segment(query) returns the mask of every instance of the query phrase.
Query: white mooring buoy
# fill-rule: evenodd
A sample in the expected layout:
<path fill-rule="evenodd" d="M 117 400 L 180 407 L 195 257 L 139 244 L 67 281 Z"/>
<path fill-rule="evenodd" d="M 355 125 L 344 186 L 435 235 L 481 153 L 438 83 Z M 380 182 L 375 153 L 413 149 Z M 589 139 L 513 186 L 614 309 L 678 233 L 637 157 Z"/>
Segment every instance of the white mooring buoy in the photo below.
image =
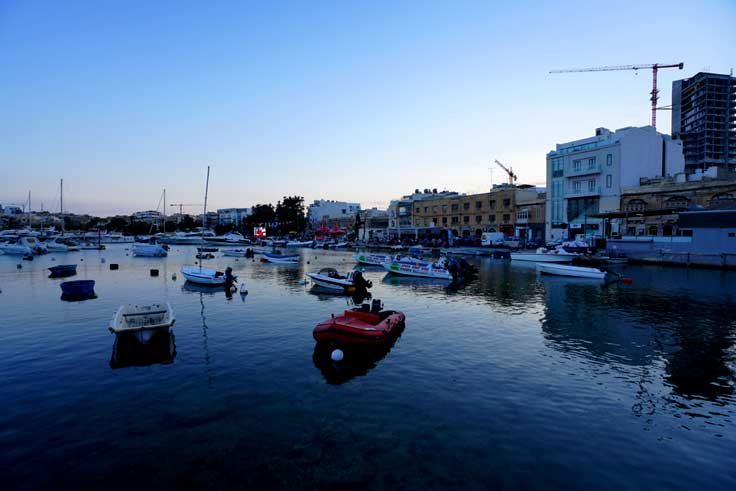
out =
<path fill-rule="evenodd" d="M 342 361 L 344 357 L 344 355 L 343 351 L 339 349 L 335 349 L 331 354 L 331 359 L 336 362 Z"/>

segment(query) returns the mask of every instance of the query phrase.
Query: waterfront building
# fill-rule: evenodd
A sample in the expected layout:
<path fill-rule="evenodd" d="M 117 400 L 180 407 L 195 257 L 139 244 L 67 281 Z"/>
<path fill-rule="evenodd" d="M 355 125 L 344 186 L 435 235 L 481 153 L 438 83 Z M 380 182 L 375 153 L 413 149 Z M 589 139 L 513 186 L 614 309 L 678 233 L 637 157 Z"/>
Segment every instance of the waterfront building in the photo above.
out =
<path fill-rule="evenodd" d="M 713 166 L 736 169 L 736 77 L 728 75 L 701 72 L 689 78 L 674 81 L 672 87 L 672 137 L 682 139 L 686 171 L 691 172 L 697 169 L 704 170 Z"/>
<path fill-rule="evenodd" d="M 523 197 L 518 200 L 516 206 L 515 237 L 517 237 L 526 243 L 531 242 L 541 242 L 545 241 L 545 224 L 546 192 L 536 189 L 536 196 L 532 199 Z"/>
<path fill-rule="evenodd" d="M 229 208 L 225 209 L 217 209 L 217 223 L 222 226 L 229 226 L 227 225 L 238 227 L 242 226 L 244 219 L 252 213 L 251 208 Z"/>
<path fill-rule="evenodd" d="M 397 200 L 392 200 L 389 205 L 388 210 L 389 223 L 387 233 L 391 237 L 399 237 L 404 236 L 419 237 L 419 229 L 426 228 L 425 221 L 426 216 L 420 217 L 416 209 L 424 209 L 416 203 L 428 200 L 433 200 L 449 198 L 458 195 L 458 193 L 449 191 L 443 191 L 439 192 L 435 188 L 422 190 L 416 189 L 413 194 L 406 195 Z M 432 225 L 432 227 L 438 227 L 438 225 Z"/>
<path fill-rule="evenodd" d="M 360 210 L 360 204 L 347 202 L 320 199 L 315 201 L 308 206 L 308 215 L 309 219 L 312 224 L 321 224 L 327 219 L 336 220 L 350 218 L 354 220 L 356 215 Z"/>
<path fill-rule="evenodd" d="M 136 221 L 141 221 L 145 222 L 152 223 L 160 221 L 163 216 L 162 213 L 155 210 L 148 210 L 144 211 L 140 211 L 133 214 L 133 219 Z"/>
<path fill-rule="evenodd" d="M 638 186 L 640 178 L 672 175 L 684 171 L 684 162 L 682 154 L 682 142 L 660 133 L 650 126 L 640 127 L 630 127 L 619 129 L 613 132 L 605 128 L 597 128 L 594 136 L 556 145 L 556 149 L 547 154 L 546 240 L 568 239 L 580 234 L 590 237 L 619 233 L 617 221 L 606 222 L 612 230 L 603 230 L 603 219 L 592 217 L 603 212 L 619 212 L 622 188 Z"/>
<path fill-rule="evenodd" d="M 418 236 L 429 235 L 438 235 L 442 229 L 451 229 L 455 235 L 464 237 L 473 236 L 481 237 L 482 232 L 501 232 L 509 236 L 516 236 L 517 209 L 518 203 L 532 203 L 538 199 L 539 190 L 530 185 L 494 185 L 489 192 L 469 195 L 453 193 L 444 194 L 440 193 L 425 196 L 421 199 L 412 201 L 408 211 L 408 225 Z M 528 217 L 523 227 L 526 235 Z"/>
<path fill-rule="evenodd" d="M 8 216 L 23 215 L 23 210 L 20 206 L 10 205 L 2 206 L 4 205 L 0 204 L 0 215 Z"/>
<path fill-rule="evenodd" d="M 358 235 L 360 239 L 365 241 L 372 240 L 381 240 L 384 238 L 387 231 L 389 222 L 388 213 L 386 210 L 380 210 L 374 207 L 366 210 L 362 210 L 360 214 L 362 223 L 363 225 Z"/>

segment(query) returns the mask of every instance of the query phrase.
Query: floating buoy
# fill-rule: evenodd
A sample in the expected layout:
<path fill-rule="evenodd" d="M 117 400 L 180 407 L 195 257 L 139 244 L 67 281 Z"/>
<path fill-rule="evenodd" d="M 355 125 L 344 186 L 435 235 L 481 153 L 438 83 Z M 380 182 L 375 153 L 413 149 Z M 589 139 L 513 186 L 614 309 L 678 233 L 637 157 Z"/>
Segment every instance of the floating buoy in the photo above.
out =
<path fill-rule="evenodd" d="M 344 357 L 344 355 L 343 351 L 339 349 L 335 349 L 331 354 L 331 359 L 336 362 L 342 361 Z"/>
<path fill-rule="evenodd" d="M 177 278 L 177 275 L 176 274 L 172 274 L 171 280 L 172 279 L 174 282 Z"/>
<path fill-rule="evenodd" d="M 109 269 L 112 270 L 117 270 L 119 269 L 119 265 L 116 263 L 112 263 L 109 265 Z"/>
<path fill-rule="evenodd" d="M 17 269 L 22 269 L 22 264 L 18 263 L 20 264 L 17 264 Z"/>
<path fill-rule="evenodd" d="M 159 276 L 159 270 L 157 269 L 151 269 L 150 272 L 150 276 L 155 277 Z"/>
<path fill-rule="evenodd" d="M 310 261 L 307 261 L 307 264 L 310 264 Z"/>
<path fill-rule="evenodd" d="M 53 257 L 52 256 L 51 261 L 55 261 L 56 259 L 57 258 Z"/>
<path fill-rule="evenodd" d="M 84 261 L 84 258 L 80 258 L 80 261 Z"/>
<path fill-rule="evenodd" d="M 248 294 L 248 291 L 246 286 L 245 283 L 242 283 L 240 287 L 239 291 L 241 295 L 245 295 Z"/>
<path fill-rule="evenodd" d="M 106 261 L 106 260 L 103 256 L 103 258 L 101 258 L 101 262 L 103 265 Z"/>

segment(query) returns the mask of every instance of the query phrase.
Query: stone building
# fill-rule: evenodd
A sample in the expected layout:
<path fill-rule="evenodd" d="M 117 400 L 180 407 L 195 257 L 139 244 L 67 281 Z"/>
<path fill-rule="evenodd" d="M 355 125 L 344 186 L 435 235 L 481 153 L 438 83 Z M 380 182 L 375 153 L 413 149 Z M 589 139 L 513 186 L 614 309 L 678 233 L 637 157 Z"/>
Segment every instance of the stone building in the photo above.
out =
<path fill-rule="evenodd" d="M 641 179 L 641 186 L 622 189 L 620 216 L 616 219 L 611 215 L 610 220 L 618 220 L 620 224 L 618 228 L 622 236 L 671 236 L 680 235 L 678 228 L 678 211 L 697 209 L 719 209 L 736 207 L 736 175 L 719 171 L 713 178 L 702 174 L 698 180 L 690 180 L 697 176 L 681 174 L 671 177 L 651 179 Z"/>

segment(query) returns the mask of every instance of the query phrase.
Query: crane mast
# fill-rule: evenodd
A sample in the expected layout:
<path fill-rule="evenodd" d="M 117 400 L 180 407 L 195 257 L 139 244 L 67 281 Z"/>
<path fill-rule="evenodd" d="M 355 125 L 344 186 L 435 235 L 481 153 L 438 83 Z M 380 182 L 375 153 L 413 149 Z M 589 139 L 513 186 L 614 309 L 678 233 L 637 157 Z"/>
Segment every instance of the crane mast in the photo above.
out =
<path fill-rule="evenodd" d="M 517 179 L 517 175 L 513 173 L 513 168 L 511 167 L 508 168 L 503 164 L 499 161 L 494 159 L 494 162 L 506 172 L 509 178 L 509 185 L 513 185 L 515 180 L 516 181 Z"/>

